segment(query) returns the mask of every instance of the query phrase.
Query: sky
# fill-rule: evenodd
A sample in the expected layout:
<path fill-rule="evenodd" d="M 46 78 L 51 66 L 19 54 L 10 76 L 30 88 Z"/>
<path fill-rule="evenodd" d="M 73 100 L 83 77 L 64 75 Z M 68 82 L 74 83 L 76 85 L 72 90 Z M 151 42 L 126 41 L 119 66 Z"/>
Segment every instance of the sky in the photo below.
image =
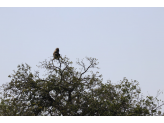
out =
<path fill-rule="evenodd" d="M 164 71 L 164 59 L 163 55 L 164 51 L 164 8 L 131 8 L 104 7 L 92 8 L 71 8 L 73 7 L 66 8 L 62 7 L 36 8 L 4 8 L 0 7 L 0 54 L 1 58 L 0 63 L 0 74 L 1 78 L 0 85 L 10 82 L 8 75 L 12 74 L 14 69 L 16 71 L 19 64 L 26 63 L 32 67 L 32 70 L 37 70 L 36 65 L 40 65 L 38 63 L 47 59 L 52 58 L 53 51 L 58 47 L 60 48 L 60 53 L 62 56 L 66 56 L 73 62 L 73 66 L 77 67 L 76 63 L 77 59 L 81 60 L 86 57 L 90 57 L 98 59 L 100 69 L 96 70 L 92 69 L 90 70 L 99 71 L 103 76 L 103 83 L 106 83 L 110 79 L 112 83 L 116 84 L 125 77 L 130 81 L 135 79 L 139 82 L 143 95 L 145 96 L 149 95 L 156 96 L 158 90 L 164 91 L 164 79 L 163 75 Z M 159 98 L 164 99 L 164 95 L 160 95 Z M 88 65 L 87 61 L 84 62 Z"/>

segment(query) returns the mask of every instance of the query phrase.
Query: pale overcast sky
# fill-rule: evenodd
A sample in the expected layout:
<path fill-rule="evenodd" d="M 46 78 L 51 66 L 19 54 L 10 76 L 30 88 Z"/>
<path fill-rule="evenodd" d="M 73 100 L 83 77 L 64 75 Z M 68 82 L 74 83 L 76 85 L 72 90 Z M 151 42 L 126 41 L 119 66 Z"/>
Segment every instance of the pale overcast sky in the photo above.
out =
<path fill-rule="evenodd" d="M 103 76 L 103 83 L 106 83 L 110 79 L 113 83 L 117 83 L 125 77 L 130 81 L 131 79 L 139 81 L 142 93 L 146 96 L 148 94 L 156 96 L 158 89 L 164 91 L 164 60 L 163 56 L 164 50 L 164 8 L 111 8 L 0 8 L 0 54 L 1 58 L 0 63 L 0 73 L 1 79 L 0 84 L 1 84 L 11 81 L 8 77 L 9 74 L 13 73 L 12 70 L 17 70 L 17 65 L 23 63 L 29 64 L 32 68 L 32 70 L 37 70 L 37 66 L 39 62 L 50 58 L 56 47 L 60 47 L 60 54 L 63 56 L 67 56 L 75 65 L 77 58 L 82 59 L 87 56 L 97 58 L 99 63 L 98 67 L 101 69 L 98 70 Z M 164 101 L 164 94 L 159 97 Z"/>

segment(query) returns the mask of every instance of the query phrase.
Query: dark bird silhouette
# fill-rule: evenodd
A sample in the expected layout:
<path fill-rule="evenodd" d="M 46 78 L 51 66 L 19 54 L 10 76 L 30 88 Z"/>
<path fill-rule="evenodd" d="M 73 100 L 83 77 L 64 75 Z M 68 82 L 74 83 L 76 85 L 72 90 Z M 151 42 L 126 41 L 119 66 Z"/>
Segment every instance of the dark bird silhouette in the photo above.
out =
<path fill-rule="evenodd" d="M 58 61 L 60 57 L 59 50 L 59 48 L 56 48 L 53 54 L 53 58 L 54 56 L 53 60 L 57 59 Z"/>

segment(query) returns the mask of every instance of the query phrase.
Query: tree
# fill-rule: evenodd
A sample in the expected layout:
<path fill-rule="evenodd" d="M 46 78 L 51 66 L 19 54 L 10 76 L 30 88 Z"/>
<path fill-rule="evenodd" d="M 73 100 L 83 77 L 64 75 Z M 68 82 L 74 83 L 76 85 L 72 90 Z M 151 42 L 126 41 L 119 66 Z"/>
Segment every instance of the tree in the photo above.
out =
<path fill-rule="evenodd" d="M 87 68 L 83 61 L 76 63 L 82 67 L 81 71 L 77 71 L 67 57 L 60 60 L 55 60 L 56 64 L 55 66 L 52 60 L 40 62 L 39 68 L 42 68 L 46 70 L 45 78 L 41 78 L 39 75 L 39 71 L 31 72 L 31 67 L 27 64 L 18 65 L 18 70 L 13 72 L 15 73 L 11 75 L 10 74 L 11 82 L 2 86 L 1 89 L 3 89 L 1 99 L 0 111 L 0 115 L 14 115 L 12 116 L 21 115 L 33 115 L 37 116 L 40 115 L 53 115 L 58 116 L 62 115 L 67 116 L 105 116 L 112 115 L 110 116 L 141 115 L 155 115 L 158 113 L 158 109 L 162 106 L 157 106 L 154 102 L 159 100 L 150 96 L 146 97 L 144 100 L 143 97 L 139 97 L 141 92 L 138 85 L 138 81 L 133 81 L 129 82 L 125 77 L 119 84 L 114 85 L 109 82 L 105 84 L 102 83 L 102 75 L 98 75 L 98 72 L 94 73 L 90 70 L 91 74 L 86 75 L 91 68 L 97 68 L 97 59 L 93 58 L 85 58 L 89 61 L 89 65 Z"/>

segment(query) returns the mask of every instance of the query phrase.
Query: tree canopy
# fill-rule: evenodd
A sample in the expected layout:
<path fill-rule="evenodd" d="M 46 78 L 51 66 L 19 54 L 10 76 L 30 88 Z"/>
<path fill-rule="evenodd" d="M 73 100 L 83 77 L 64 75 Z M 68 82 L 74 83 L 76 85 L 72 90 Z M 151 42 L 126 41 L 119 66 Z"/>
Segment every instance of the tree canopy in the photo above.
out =
<path fill-rule="evenodd" d="M 160 107 L 163 106 L 158 104 L 159 100 L 158 101 L 157 97 L 148 96 L 144 98 L 141 92 L 138 81 L 135 80 L 130 82 L 125 78 L 117 84 L 112 84 L 110 80 L 104 84 L 103 82 L 102 75 L 99 75 L 99 71 L 95 73 L 89 69 L 96 68 L 98 64 L 97 59 L 85 57 L 89 63 L 88 67 L 83 61 L 77 61 L 77 65 L 81 66 L 81 70 L 79 72 L 76 68 L 72 67 L 72 62 L 66 57 L 59 60 L 54 60 L 50 59 L 49 61 L 46 60 L 40 63 L 38 67 L 45 70 L 45 77 L 40 77 L 39 71 L 31 72 L 31 68 L 28 64 L 24 64 L 18 65 L 17 70 L 13 74 L 8 76 L 12 79 L 10 82 L 1 86 L 1 96 L 0 115 L 5 116 L 38 116 L 42 115 L 59 116 L 63 115 L 64 116 L 145 116 L 160 115 Z"/>

